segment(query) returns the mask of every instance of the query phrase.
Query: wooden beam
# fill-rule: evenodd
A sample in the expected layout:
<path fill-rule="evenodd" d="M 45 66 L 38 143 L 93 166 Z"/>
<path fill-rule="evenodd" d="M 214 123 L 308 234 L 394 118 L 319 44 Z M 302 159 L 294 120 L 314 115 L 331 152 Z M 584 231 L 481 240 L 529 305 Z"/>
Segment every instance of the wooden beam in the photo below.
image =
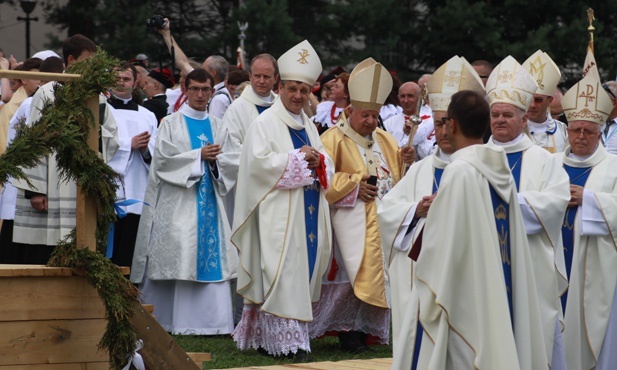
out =
<path fill-rule="evenodd" d="M 88 320 L 47 320 L 25 321 L 8 321 L 0 322 L 0 354 L 0 365 L 24 365 L 47 364 L 102 362 L 108 361 L 107 353 L 98 350 L 98 344 L 105 330 L 107 323 L 105 319 L 90 319 Z"/>
<path fill-rule="evenodd" d="M 17 79 L 33 79 L 45 81 L 68 81 L 80 79 L 82 75 L 76 74 L 57 73 L 39 72 L 26 71 L 6 70 L 0 70 L 0 78 Z"/>
<path fill-rule="evenodd" d="M 76 244 L 78 248 L 87 248 L 92 251 L 96 251 L 96 232 L 98 211 L 95 204 L 94 199 L 86 196 L 79 186 L 77 190 L 76 229 Z M 86 103 L 93 115 L 94 121 L 94 126 L 90 130 L 87 140 L 88 147 L 98 153 L 99 147 L 99 96 L 89 98 Z"/>
<path fill-rule="evenodd" d="M 168 370 L 174 370 L 178 369 L 189 370 L 201 370 L 187 354 L 147 311 L 141 304 L 135 302 L 133 308 L 133 316 L 131 320 L 139 338 L 143 340 L 144 347 L 139 352 L 143 359 L 147 369 Z"/>

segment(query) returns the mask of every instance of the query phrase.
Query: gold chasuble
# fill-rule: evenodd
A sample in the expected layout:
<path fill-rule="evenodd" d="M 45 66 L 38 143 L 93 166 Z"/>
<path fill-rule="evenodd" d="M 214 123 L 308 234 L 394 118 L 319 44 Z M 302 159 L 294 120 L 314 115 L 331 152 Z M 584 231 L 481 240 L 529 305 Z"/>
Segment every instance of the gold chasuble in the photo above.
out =
<path fill-rule="evenodd" d="M 378 128 L 372 133 L 372 140 L 368 140 L 355 132 L 348 123 L 343 113 L 336 126 L 331 128 L 320 137 L 327 152 L 334 162 L 336 171 L 326 195 L 329 204 L 333 205 L 347 196 L 355 190 L 364 176 L 377 174 L 376 169 L 380 167 L 379 158 L 373 154 L 373 148 L 376 142 L 386 162 L 394 183 L 400 181 L 400 170 L 402 162 L 397 142 L 390 134 Z M 344 265 L 357 298 L 369 304 L 379 307 L 388 308 L 388 301 L 386 295 L 386 274 L 383 262 L 388 263 L 390 253 L 382 248 L 382 242 L 377 215 L 377 207 L 376 201 L 365 203 L 365 232 L 363 254 L 354 260 L 346 259 L 337 263 Z M 356 242 L 342 238 L 337 241 L 342 252 L 346 249 L 359 249 Z M 359 146 L 365 150 L 366 160 L 360 151 Z M 359 207 L 362 201 L 357 198 L 355 207 Z M 335 227 L 333 216 L 333 229 Z"/>

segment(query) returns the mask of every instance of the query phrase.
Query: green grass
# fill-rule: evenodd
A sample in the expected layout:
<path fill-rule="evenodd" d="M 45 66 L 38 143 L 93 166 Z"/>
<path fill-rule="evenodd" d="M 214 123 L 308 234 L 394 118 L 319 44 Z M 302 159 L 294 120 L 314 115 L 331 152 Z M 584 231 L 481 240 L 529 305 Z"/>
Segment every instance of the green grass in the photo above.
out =
<path fill-rule="evenodd" d="M 222 336 L 173 336 L 179 345 L 187 352 L 210 352 L 212 356 L 212 361 L 204 362 L 204 369 L 222 369 L 239 367 L 256 366 L 283 365 L 289 363 L 293 363 L 293 359 L 279 358 L 275 358 L 259 354 L 256 350 L 252 350 L 240 351 L 231 337 L 227 335 Z M 328 361 L 337 361 L 353 359 L 388 358 L 392 356 L 392 349 L 391 345 L 381 345 L 371 346 L 374 351 L 367 352 L 360 354 L 350 354 L 340 350 L 338 344 L 338 338 L 334 337 L 325 337 L 321 339 L 311 340 L 311 358 L 313 362 Z"/>

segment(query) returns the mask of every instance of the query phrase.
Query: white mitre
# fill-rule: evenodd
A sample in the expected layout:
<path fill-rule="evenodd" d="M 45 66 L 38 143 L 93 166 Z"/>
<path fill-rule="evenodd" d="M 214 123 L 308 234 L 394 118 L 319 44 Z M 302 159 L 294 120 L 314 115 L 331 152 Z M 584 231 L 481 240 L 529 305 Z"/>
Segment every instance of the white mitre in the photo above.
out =
<path fill-rule="evenodd" d="M 607 92 L 601 86 L 601 82 L 596 79 L 592 74 L 587 74 L 583 79 L 569 89 L 562 99 L 561 103 L 566 117 L 569 122 L 578 121 L 587 121 L 595 123 L 599 125 L 604 125 L 613 108 L 613 104 L 611 99 Z"/>
<path fill-rule="evenodd" d="M 351 105 L 356 108 L 380 110 L 392 89 L 393 81 L 389 71 L 380 63 L 371 58 L 367 58 L 356 66 L 350 75 L 348 82 L 348 87 Z"/>
<path fill-rule="evenodd" d="M 547 96 L 552 96 L 560 80 L 561 74 L 558 67 L 550 57 L 546 53 L 541 50 L 538 50 L 523 63 L 523 68 L 535 79 L 538 86 L 536 93 Z"/>
<path fill-rule="evenodd" d="M 465 58 L 454 56 L 436 70 L 429 79 L 427 87 L 432 110 L 435 111 L 446 111 L 450 103 L 452 95 L 463 90 L 471 90 L 479 93 L 483 95 L 485 94 L 484 86 L 478 74 L 468 62 Z"/>
<path fill-rule="evenodd" d="M 531 103 L 538 86 L 534 79 L 512 56 L 508 56 L 494 69 L 487 80 L 486 89 L 487 97 L 490 105 L 497 103 L 507 103 L 519 108 L 526 112 Z"/>
<path fill-rule="evenodd" d="M 312 86 L 315 82 L 322 71 L 322 67 L 320 59 L 315 50 L 307 40 L 304 40 L 287 51 L 278 60 L 278 65 L 281 80 L 288 81 L 297 81 L 304 82 Z"/>

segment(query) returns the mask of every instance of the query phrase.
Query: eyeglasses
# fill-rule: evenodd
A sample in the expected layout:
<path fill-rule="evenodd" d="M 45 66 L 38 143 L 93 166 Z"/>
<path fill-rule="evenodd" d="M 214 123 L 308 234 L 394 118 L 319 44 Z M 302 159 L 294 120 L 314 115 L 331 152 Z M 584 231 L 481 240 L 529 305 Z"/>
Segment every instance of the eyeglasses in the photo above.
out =
<path fill-rule="evenodd" d="M 188 87 L 187 90 L 192 92 L 195 93 L 201 92 L 205 94 L 209 93 L 213 90 L 212 89 L 211 87 L 204 87 L 190 86 L 192 87 Z"/>
<path fill-rule="evenodd" d="M 582 128 L 572 129 L 573 128 L 569 128 L 567 129 L 568 133 L 572 134 L 576 136 L 580 136 L 581 132 L 585 137 L 589 136 L 597 135 L 601 132 L 597 131 L 594 131 Z"/>
<path fill-rule="evenodd" d="M 613 99 L 617 99 L 617 96 L 611 91 L 609 87 L 606 83 L 602 83 L 601 86 L 608 94 L 610 94 Z"/>

